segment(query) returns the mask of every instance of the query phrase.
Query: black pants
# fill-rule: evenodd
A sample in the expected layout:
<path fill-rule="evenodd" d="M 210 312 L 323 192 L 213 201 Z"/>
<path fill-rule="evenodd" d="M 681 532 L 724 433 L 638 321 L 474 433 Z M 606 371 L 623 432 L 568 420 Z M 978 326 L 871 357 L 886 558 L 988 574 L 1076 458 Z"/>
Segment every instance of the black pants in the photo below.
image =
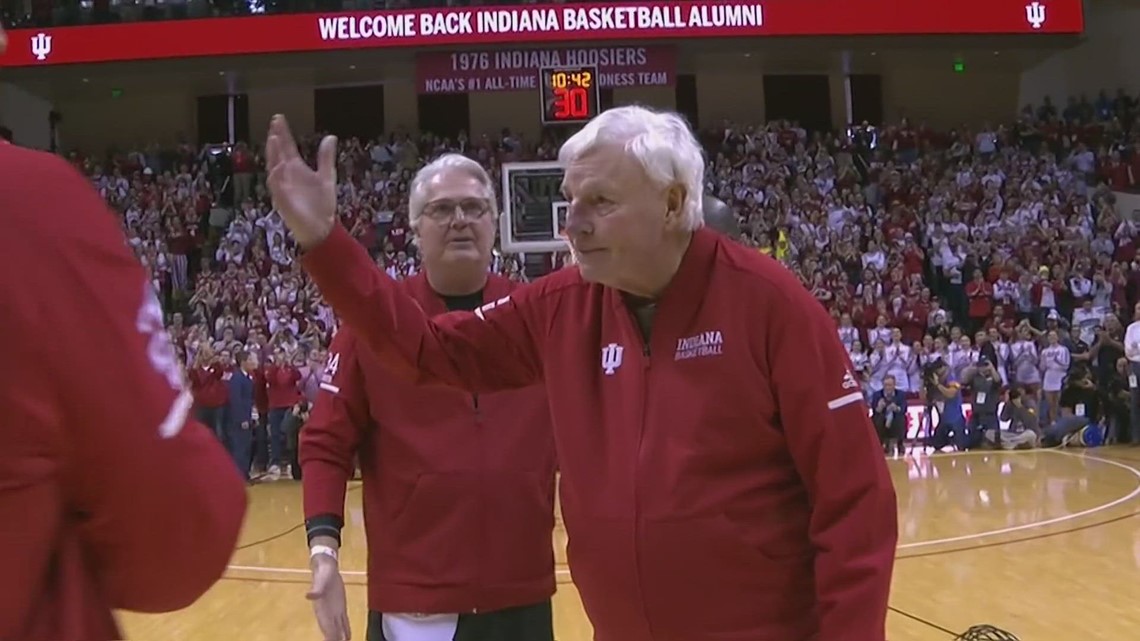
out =
<path fill-rule="evenodd" d="M 872 421 L 878 432 L 881 442 L 885 445 L 892 440 L 898 443 L 902 443 L 905 439 L 906 435 L 906 415 L 904 411 L 899 411 L 891 416 L 891 420 L 887 422 L 887 414 L 884 412 L 875 412 L 872 418 Z"/>
<path fill-rule="evenodd" d="M 509 608 L 497 611 L 473 614 L 460 614 L 454 641 L 553 641 L 553 631 L 551 601 L 547 600 L 539 604 Z M 388 641 L 383 634 L 381 612 L 369 611 L 366 641 Z"/>

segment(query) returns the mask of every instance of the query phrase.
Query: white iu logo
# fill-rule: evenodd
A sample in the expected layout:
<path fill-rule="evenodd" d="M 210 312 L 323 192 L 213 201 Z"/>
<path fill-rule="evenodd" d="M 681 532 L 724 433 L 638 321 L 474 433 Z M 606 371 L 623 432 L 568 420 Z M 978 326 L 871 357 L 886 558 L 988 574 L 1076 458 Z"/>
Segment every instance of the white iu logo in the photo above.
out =
<path fill-rule="evenodd" d="M 601 365 L 605 375 L 613 375 L 617 368 L 621 367 L 624 348 L 616 343 L 611 343 L 602 348 L 601 353 Z"/>
<path fill-rule="evenodd" d="M 38 61 L 45 61 L 52 51 L 52 37 L 42 32 L 31 38 L 31 51 Z"/>
<path fill-rule="evenodd" d="M 1044 24 L 1046 20 L 1046 6 L 1040 2 L 1035 1 L 1025 6 L 1026 14 L 1026 19 L 1033 29 L 1040 29 Z"/>

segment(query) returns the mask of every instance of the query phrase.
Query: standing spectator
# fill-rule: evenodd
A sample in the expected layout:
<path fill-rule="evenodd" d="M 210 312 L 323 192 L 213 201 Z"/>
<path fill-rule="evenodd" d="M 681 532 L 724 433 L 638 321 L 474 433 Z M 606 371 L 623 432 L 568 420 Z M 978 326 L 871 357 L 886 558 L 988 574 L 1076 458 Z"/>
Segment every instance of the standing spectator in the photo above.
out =
<path fill-rule="evenodd" d="M 234 182 L 233 191 L 233 201 L 235 205 L 240 205 L 250 200 L 254 194 L 253 186 L 257 168 L 254 154 L 244 142 L 238 142 L 233 148 L 231 155 L 232 174 Z"/>
<path fill-rule="evenodd" d="M 229 398 L 228 385 L 222 380 L 225 373 L 223 365 L 215 356 L 213 348 L 207 344 L 201 346 L 195 354 L 188 375 L 196 405 L 198 420 L 210 428 L 219 439 L 224 442 L 224 417 Z"/>
<path fill-rule="evenodd" d="M 1129 362 L 1129 370 L 1127 379 L 1131 397 L 1130 410 L 1131 444 L 1140 446 L 1140 302 L 1134 306 L 1132 321 L 1126 329 L 1124 341 L 1125 355 Z"/>
<path fill-rule="evenodd" d="M 248 482 L 250 478 L 250 469 L 252 461 L 252 432 L 256 416 L 253 374 L 258 365 L 257 356 L 251 352 L 239 352 L 237 358 L 237 368 L 233 373 L 228 383 L 229 401 L 226 410 L 225 434 L 227 447 L 241 476 Z"/>
<path fill-rule="evenodd" d="M 243 346 L 239 343 L 239 350 L 243 349 L 252 353 L 257 357 L 258 364 L 250 374 L 254 391 L 254 415 L 252 435 L 252 469 L 259 474 L 268 471 L 269 461 L 269 436 L 268 432 L 269 400 L 267 385 L 266 369 L 263 356 L 263 346 L 255 340 L 251 340 Z"/>
<path fill-rule="evenodd" d="M 993 312 L 994 294 L 993 286 L 985 280 L 981 270 L 974 270 L 972 281 L 965 286 L 965 293 L 968 299 L 968 315 L 971 327 L 965 328 L 971 334 L 983 327 Z"/>
<path fill-rule="evenodd" d="M 1046 333 L 1046 347 L 1040 351 L 1038 367 L 1042 374 L 1042 389 L 1044 401 L 1041 406 L 1041 420 L 1046 424 L 1050 424 L 1058 415 L 1059 401 L 1062 388 L 1072 360 L 1069 348 L 1061 343 L 1057 330 Z"/>
<path fill-rule="evenodd" d="M 301 373 L 283 349 L 275 351 L 265 369 L 268 397 L 268 424 L 269 444 L 267 473 L 270 480 L 279 479 L 282 473 L 281 466 L 290 464 L 285 455 L 285 439 L 282 425 L 286 416 L 301 399 L 300 384 L 302 378 Z"/>

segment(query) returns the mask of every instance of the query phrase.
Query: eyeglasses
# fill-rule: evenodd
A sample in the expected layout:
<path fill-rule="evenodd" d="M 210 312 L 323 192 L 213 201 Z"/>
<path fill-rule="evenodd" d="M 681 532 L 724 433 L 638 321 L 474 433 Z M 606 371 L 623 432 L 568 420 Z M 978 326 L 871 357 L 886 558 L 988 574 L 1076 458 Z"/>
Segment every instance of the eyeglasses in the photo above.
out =
<path fill-rule="evenodd" d="M 436 222 L 440 223 L 449 222 L 455 219 L 457 212 L 462 212 L 463 220 L 472 221 L 480 219 L 490 211 L 489 203 L 481 199 L 465 199 L 460 201 L 443 200 L 430 202 L 424 207 L 423 215 Z"/>

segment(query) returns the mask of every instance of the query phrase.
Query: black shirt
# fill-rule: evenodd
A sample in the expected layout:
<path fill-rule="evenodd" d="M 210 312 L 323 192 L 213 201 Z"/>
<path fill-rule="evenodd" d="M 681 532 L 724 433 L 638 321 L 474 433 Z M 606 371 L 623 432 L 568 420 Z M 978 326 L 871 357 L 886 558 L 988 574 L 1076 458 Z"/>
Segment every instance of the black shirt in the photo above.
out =
<path fill-rule="evenodd" d="M 1106 389 L 1106 383 L 1112 379 L 1116 372 L 1116 361 L 1124 357 L 1124 350 L 1113 343 L 1100 339 L 1102 341 L 1100 346 L 1097 351 L 1095 372 L 1097 383 L 1102 389 Z M 1121 340 L 1114 336 L 1113 340 Z"/>
<path fill-rule="evenodd" d="M 1100 399 L 1099 394 L 1095 387 L 1086 387 L 1070 384 L 1065 387 L 1060 396 L 1059 406 L 1072 410 L 1074 415 L 1081 415 L 1086 416 L 1095 421 L 1099 419 L 1101 414 Z M 1083 414 L 1079 410 L 1083 410 Z"/>
<path fill-rule="evenodd" d="M 483 305 L 483 291 L 481 290 L 471 294 L 458 296 L 445 296 L 441 295 L 446 307 L 450 311 L 474 311 Z"/>

